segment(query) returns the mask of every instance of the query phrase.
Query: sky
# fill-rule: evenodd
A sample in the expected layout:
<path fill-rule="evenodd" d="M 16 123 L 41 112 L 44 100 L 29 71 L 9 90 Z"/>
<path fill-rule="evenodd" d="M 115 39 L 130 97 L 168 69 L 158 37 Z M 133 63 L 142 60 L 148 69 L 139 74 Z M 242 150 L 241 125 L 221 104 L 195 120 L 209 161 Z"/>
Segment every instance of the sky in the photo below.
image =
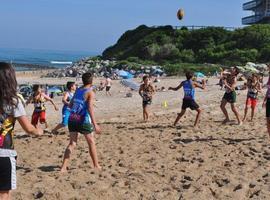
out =
<path fill-rule="evenodd" d="M 250 14 L 242 10 L 242 4 L 248 0 L 146 0 L 48 0 L 0 0 L 0 48 L 7 48 L 42 49 L 55 50 L 82 51 L 100 53 L 106 48 L 116 43 L 120 36 L 127 30 L 133 29 L 142 24 L 149 26 L 160 25 L 170 25 L 174 26 L 191 25 L 241 27 L 241 18 Z M 178 9 L 184 9 L 185 15 L 182 21 L 177 20 L 176 15 Z"/>

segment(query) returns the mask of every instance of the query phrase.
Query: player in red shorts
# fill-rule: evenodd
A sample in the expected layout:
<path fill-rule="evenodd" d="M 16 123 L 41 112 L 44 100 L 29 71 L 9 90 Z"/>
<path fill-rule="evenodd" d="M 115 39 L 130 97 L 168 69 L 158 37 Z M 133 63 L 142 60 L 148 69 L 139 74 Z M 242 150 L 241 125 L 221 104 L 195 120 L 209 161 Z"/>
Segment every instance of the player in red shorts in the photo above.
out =
<path fill-rule="evenodd" d="M 45 128 L 49 128 L 48 127 L 46 120 L 46 110 L 45 103 L 46 101 L 50 101 L 53 105 L 56 111 L 58 111 L 58 109 L 51 98 L 44 93 L 42 91 L 40 85 L 34 85 L 33 88 L 33 94 L 28 100 L 26 104 L 28 104 L 32 102 L 34 105 L 34 110 L 32 116 L 31 124 L 37 127 L 38 123 L 39 120 L 40 124 L 45 124 Z"/>
<path fill-rule="evenodd" d="M 252 121 L 254 116 L 255 110 L 257 103 L 258 99 L 257 98 L 259 92 L 261 92 L 261 86 L 256 75 L 257 74 L 252 74 L 252 76 L 247 80 L 246 87 L 248 90 L 247 95 L 246 104 L 245 108 L 243 121 L 247 120 L 246 119 L 246 117 L 249 107 L 251 107 L 251 121 Z"/>

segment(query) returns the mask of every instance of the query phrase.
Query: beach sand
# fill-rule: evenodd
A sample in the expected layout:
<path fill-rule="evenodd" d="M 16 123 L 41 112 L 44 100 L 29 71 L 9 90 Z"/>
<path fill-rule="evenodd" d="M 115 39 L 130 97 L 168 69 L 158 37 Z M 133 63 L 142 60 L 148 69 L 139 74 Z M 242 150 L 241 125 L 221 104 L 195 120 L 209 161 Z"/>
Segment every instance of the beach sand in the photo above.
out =
<path fill-rule="evenodd" d="M 60 131 L 59 135 L 53 137 L 48 133 L 38 138 L 26 136 L 18 125 L 16 130 L 15 147 L 18 153 L 17 164 L 17 188 L 13 193 L 13 199 L 24 199 L 105 199 L 164 199 L 168 200 L 189 199 L 269 199 L 270 193 L 270 154 L 269 137 L 266 130 L 265 119 L 265 111 L 262 107 L 263 93 L 260 97 L 254 122 L 246 122 L 241 126 L 236 125 L 237 121 L 230 110 L 230 105 L 228 108 L 232 121 L 225 125 L 220 124 L 224 119 L 219 106 L 223 93 L 216 84 L 219 80 L 211 78 L 206 89 L 196 91 L 197 102 L 203 110 L 200 125 L 196 128 L 192 127 L 195 119 L 195 113 L 188 110 L 185 117 L 181 120 L 177 127 L 172 126 L 177 113 L 180 112 L 182 101 L 183 91 L 156 92 L 151 109 L 152 114 L 149 122 L 145 123 L 142 120 L 141 100 L 137 92 L 133 92 L 133 98 L 126 98 L 127 89 L 120 85 L 119 81 L 113 81 L 112 91 L 113 97 L 105 97 L 105 91 L 98 92 L 95 111 L 97 119 L 102 129 L 102 134 L 96 137 L 98 155 L 103 171 L 97 171 L 92 168 L 92 162 L 89 157 L 87 144 L 83 136 L 79 137 L 78 144 L 72 156 L 68 172 L 61 175 L 59 171 L 64 151 L 69 141 L 67 130 Z M 18 73 L 18 83 L 60 83 L 65 84 L 68 79 L 40 79 L 38 74 L 24 74 Z M 55 112 L 51 105 L 47 102 L 47 117 L 50 129 L 54 127 L 61 119 L 61 111 Z M 165 78 L 155 85 L 159 87 L 177 86 L 183 78 Z M 237 91 L 237 103 L 241 116 L 243 116 L 246 95 L 246 91 Z M 26 108 L 29 120 L 34 106 L 30 105 Z M 55 97 L 56 104 L 61 108 L 61 97 Z M 164 100 L 168 103 L 168 108 L 164 108 Z M 99 85 L 99 80 L 95 80 L 95 84 Z"/>

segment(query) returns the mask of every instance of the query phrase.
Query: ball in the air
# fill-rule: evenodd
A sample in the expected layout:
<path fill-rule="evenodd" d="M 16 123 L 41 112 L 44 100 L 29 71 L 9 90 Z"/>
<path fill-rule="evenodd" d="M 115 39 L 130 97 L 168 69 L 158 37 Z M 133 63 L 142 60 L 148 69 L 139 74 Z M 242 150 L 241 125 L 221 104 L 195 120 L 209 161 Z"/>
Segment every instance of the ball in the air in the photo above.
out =
<path fill-rule="evenodd" d="M 182 20 L 184 16 L 184 10 L 183 9 L 179 9 L 177 13 L 177 18 L 180 20 Z"/>

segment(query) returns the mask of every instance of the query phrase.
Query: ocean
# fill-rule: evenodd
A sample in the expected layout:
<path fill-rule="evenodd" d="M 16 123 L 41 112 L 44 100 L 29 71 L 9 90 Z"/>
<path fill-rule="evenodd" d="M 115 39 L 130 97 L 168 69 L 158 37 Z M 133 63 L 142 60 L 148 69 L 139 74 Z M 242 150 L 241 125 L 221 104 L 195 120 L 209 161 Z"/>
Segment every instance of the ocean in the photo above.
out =
<path fill-rule="evenodd" d="M 0 61 L 10 62 L 12 63 L 16 63 L 15 67 L 17 71 L 18 70 L 28 70 L 33 68 L 33 66 L 36 68 L 47 66 L 58 68 L 62 68 L 75 62 L 83 58 L 91 56 L 95 56 L 99 54 L 99 53 L 80 51 L 82 52 L 76 51 L 69 51 L 51 50 L 47 50 L 25 49 L 16 49 L 0 48 Z"/>

